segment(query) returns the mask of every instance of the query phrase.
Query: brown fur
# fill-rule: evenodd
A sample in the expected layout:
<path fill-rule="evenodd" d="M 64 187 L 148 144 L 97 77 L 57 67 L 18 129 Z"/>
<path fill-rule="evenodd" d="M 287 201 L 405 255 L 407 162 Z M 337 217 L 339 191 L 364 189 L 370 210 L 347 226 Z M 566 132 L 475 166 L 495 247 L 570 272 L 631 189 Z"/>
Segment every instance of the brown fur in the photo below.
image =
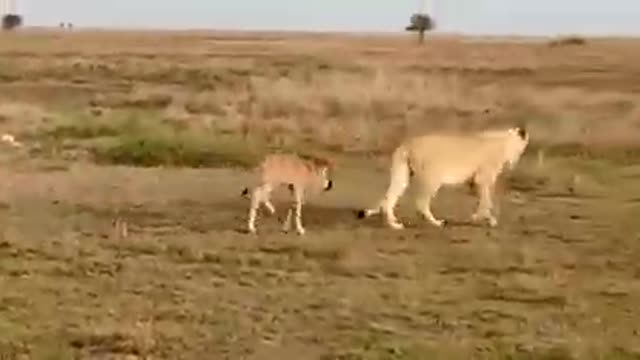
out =
<path fill-rule="evenodd" d="M 300 219 L 304 190 L 330 190 L 332 186 L 330 174 L 334 167 L 334 162 L 329 159 L 309 155 L 287 154 L 269 154 L 256 169 L 258 173 L 259 184 L 250 191 L 248 187 L 243 190 L 242 195 L 246 196 L 251 192 L 251 204 L 248 225 L 250 232 L 255 233 L 255 220 L 258 207 L 262 204 L 272 213 L 276 211 L 270 201 L 270 193 L 277 187 L 286 185 L 294 197 L 294 204 L 289 210 L 283 229 L 287 232 L 290 226 L 291 216 L 295 210 L 296 218 L 296 226 L 298 233 L 303 234 L 304 230 Z"/>

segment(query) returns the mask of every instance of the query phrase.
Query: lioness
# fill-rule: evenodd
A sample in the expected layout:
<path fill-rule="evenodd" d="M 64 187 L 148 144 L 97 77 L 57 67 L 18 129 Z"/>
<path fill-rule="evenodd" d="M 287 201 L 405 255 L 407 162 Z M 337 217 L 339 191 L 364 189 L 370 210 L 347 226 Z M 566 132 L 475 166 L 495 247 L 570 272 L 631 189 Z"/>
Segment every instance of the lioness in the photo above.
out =
<path fill-rule="evenodd" d="M 297 233 L 301 235 L 305 233 L 301 220 L 301 210 L 305 190 L 322 190 L 327 191 L 333 188 L 333 182 L 330 177 L 334 162 L 324 158 L 309 156 L 303 156 L 295 154 L 270 154 L 261 162 L 257 168 L 260 183 L 251 190 L 251 200 L 248 223 L 248 229 L 250 233 L 256 233 L 255 221 L 259 204 L 264 204 L 266 208 L 272 215 L 276 211 L 270 200 L 271 193 L 277 186 L 286 185 L 292 194 L 293 198 L 292 206 L 288 209 L 287 215 L 283 225 L 283 231 L 287 232 L 290 230 L 292 214 L 295 210 L 295 221 Z M 242 193 L 244 197 L 250 193 L 249 188 L 245 188 Z"/>
<path fill-rule="evenodd" d="M 505 163 L 512 169 L 516 165 L 529 142 L 529 135 L 523 127 L 514 127 L 509 129 L 480 131 L 470 134 L 433 134 L 414 137 L 403 142 L 393 153 L 390 171 L 390 184 L 383 199 L 374 208 L 358 211 L 358 217 L 363 218 L 382 212 L 386 215 L 387 223 L 392 228 L 401 230 L 404 226 L 395 217 L 394 208 L 409 184 L 410 177 L 414 177 L 419 186 L 416 204 L 420 212 L 432 224 L 440 228 L 445 224 L 444 220 L 436 219 L 430 209 L 431 200 L 442 186 L 466 184 L 475 189 L 479 198 L 478 206 L 471 218 L 474 222 L 483 219 L 492 227 L 497 226 L 497 220 L 491 213 L 493 206 L 491 198 L 497 178 L 503 170 Z"/>

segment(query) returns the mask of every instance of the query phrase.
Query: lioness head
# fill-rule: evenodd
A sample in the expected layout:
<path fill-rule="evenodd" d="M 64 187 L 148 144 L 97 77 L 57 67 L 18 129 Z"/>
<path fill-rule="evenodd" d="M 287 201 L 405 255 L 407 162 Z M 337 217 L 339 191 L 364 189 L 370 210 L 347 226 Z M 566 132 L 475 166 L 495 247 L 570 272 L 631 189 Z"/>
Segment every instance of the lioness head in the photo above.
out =
<path fill-rule="evenodd" d="M 513 169 L 518 162 L 529 142 L 529 134 L 524 126 L 517 126 L 509 129 L 508 131 L 509 135 L 507 141 L 505 151 L 506 158 L 510 169 Z"/>

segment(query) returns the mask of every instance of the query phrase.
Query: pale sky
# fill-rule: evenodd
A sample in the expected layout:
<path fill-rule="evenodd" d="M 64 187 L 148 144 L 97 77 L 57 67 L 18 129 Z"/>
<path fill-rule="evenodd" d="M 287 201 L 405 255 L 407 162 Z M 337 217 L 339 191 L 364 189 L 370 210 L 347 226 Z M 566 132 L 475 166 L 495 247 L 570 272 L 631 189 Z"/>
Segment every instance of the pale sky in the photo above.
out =
<path fill-rule="evenodd" d="M 271 30 L 372 31 L 403 31 L 411 14 L 420 8 L 421 0 L 172 0 L 15 0 L 20 13 L 24 14 L 26 25 L 55 25 L 62 21 L 71 22 L 76 26 L 89 26 L 131 28 L 171 28 Z M 440 31 L 479 34 L 520 35 L 547 35 L 570 34 L 599 35 L 640 35 L 640 0 L 430 0 Z"/>

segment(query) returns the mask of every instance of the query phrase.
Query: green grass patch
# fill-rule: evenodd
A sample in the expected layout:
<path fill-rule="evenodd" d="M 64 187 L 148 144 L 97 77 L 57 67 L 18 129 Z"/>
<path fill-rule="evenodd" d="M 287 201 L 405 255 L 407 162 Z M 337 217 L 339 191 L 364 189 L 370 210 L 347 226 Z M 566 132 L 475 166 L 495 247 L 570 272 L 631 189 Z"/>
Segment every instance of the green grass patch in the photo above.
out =
<path fill-rule="evenodd" d="M 97 118 L 83 115 L 66 117 L 41 133 L 41 140 L 67 147 L 74 145 L 89 151 L 97 163 L 106 164 L 122 164 L 145 167 L 156 166 L 206 167 L 238 167 L 247 168 L 255 165 L 259 159 L 260 147 L 235 135 L 223 134 L 200 128 L 181 127 L 174 123 L 164 120 L 160 115 L 153 112 L 137 111 L 117 111 L 107 116 Z"/>
<path fill-rule="evenodd" d="M 176 134 L 135 134 L 119 137 L 108 143 L 93 147 L 93 153 L 99 163 L 125 164 L 136 166 L 157 166 L 162 165 L 192 167 L 250 167 L 256 164 L 258 154 L 249 150 L 248 145 L 240 140 L 229 138 L 219 137 L 209 140 L 191 133 L 180 133 Z"/>

